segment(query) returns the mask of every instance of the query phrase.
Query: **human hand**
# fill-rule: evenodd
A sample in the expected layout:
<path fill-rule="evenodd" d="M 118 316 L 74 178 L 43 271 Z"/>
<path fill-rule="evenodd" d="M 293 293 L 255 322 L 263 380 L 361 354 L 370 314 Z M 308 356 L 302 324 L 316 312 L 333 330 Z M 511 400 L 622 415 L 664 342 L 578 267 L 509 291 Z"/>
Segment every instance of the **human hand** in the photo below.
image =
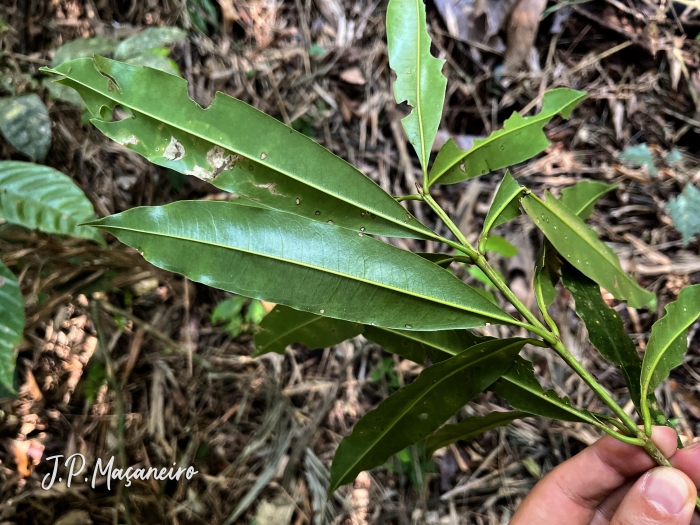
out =
<path fill-rule="evenodd" d="M 558 466 L 537 483 L 511 520 L 510 525 L 662 525 L 700 525 L 700 516 L 694 510 L 700 478 L 700 444 L 678 450 L 675 431 L 667 427 L 653 427 L 652 440 L 675 468 L 655 467 L 655 463 L 641 447 L 623 443 L 609 436 L 603 438 L 577 455 Z"/>

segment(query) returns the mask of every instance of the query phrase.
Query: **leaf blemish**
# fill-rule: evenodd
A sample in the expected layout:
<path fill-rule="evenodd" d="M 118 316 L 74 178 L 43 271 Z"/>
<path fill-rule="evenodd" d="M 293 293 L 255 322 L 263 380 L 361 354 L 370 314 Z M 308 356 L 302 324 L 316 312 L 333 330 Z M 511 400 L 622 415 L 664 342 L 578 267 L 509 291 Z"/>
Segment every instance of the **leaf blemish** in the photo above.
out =
<path fill-rule="evenodd" d="M 287 196 L 275 190 L 275 188 L 277 183 L 275 182 L 265 183 L 261 184 L 257 184 L 253 181 L 249 180 L 250 183 L 256 187 L 266 189 L 270 192 L 271 195 L 286 197 Z"/>
<path fill-rule="evenodd" d="M 164 150 L 163 157 L 167 160 L 172 161 L 176 161 L 182 159 L 185 155 L 186 152 L 184 146 L 176 138 L 171 136 L 170 142 Z"/>

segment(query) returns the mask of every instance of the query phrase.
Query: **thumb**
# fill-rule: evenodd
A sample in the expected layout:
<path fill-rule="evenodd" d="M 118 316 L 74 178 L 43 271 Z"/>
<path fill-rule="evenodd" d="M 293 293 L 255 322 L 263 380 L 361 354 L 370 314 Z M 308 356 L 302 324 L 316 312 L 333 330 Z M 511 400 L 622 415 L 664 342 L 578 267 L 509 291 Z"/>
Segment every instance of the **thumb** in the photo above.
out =
<path fill-rule="evenodd" d="M 682 472 L 676 469 L 668 467 L 658 467 L 647 472 L 634 484 L 621 503 L 611 521 L 609 525 L 630 525 L 634 524 L 657 525 L 689 525 L 693 516 L 695 501 L 697 494 L 696 488 L 689 478 Z"/>

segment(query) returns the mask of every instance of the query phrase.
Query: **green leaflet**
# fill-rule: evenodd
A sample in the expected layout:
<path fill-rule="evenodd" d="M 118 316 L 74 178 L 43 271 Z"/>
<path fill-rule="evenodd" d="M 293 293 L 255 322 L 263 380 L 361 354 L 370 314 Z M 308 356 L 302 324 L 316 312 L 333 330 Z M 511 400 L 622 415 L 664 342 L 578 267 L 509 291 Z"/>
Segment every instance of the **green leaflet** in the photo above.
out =
<path fill-rule="evenodd" d="M 96 217 L 92 205 L 79 187 L 66 175 L 49 167 L 21 161 L 0 161 L 0 217 L 8 222 L 20 225 L 30 229 L 37 229 L 46 233 L 67 235 L 86 238 L 104 244 L 104 240 L 94 229 L 78 225 L 84 222 L 92 220 Z"/>
<path fill-rule="evenodd" d="M 441 148 L 430 172 L 430 183 L 452 184 L 486 174 L 498 169 L 511 166 L 529 159 L 545 150 L 550 144 L 543 131 L 543 127 L 556 115 L 560 113 L 563 118 L 569 118 L 570 113 L 586 95 L 586 93 L 565 88 L 558 88 L 545 93 L 542 111 L 537 115 L 523 118 L 516 112 L 504 123 L 503 129 L 493 132 L 488 138 L 475 140 L 472 148 L 467 151 L 460 150 L 451 139 Z"/>
<path fill-rule="evenodd" d="M 36 94 L 31 93 L 0 99 L 0 130 L 2 134 L 13 147 L 26 156 L 43 162 L 49 150 L 51 143 L 51 122 L 48 115 L 48 111 L 43 102 Z"/>
<path fill-rule="evenodd" d="M 676 198 L 668 202 L 665 209 L 670 215 L 677 230 L 682 234 L 683 242 L 683 247 L 687 246 L 691 239 L 695 235 L 700 234 L 700 202 L 700 191 L 692 183 L 688 183 L 680 195 Z"/>
<path fill-rule="evenodd" d="M 183 274 L 195 281 L 242 295 L 289 306 L 301 310 L 349 321 L 401 329 L 436 330 L 481 326 L 486 322 L 513 324 L 515 320 L 482 298 L 476 291 L 436 265 L 412 253 L 399 249 L 368 236 L 285 213 L 223 202 L 181 201 L 164 206 L 137 208 L 90 223 L 109 232 L 126 244 L 139 250 L 148 261 L 161 268 Z"/>
<path fill-rule="evenodd" d="M 256 348 L 253 358 L 271 352 L 284 354 L 285 348 L 291 343 L 302 343 L 311 348 L 327 348 L 362 333 L 363 325 L 326 317 L 292 309 L 278 304 L 269 314 L 264 317 L 259 326 L 261 330 L 254 336 Z"/>
<path fill-rule="evenodd" d="M 331 469 L 330 494 L 343 484 L 353 481 L 359 472 L 370 469 L 383 463 L 388 457 L 404 448 L 421 440 L 434 431 L 466 403 L 475 397 L 506 370 L 527 341 L 523 339 L 487 340 L 447 360 L 424 369 L 413 383 L 400 389 L 363 417 L 355 424 L 352 434 L 344 438 L 337 449 Z"/>
<path fill-rule="evenodd" d="M 386 18 L 388 51 L 390 67 L 396 72 L 397 77 L 394 83 L 395 98 L 397 103 L 407 102 L 414 110 L 401 121 L 405 131 L 419 158 L 424 173 L 426 174 L 431 150 L 441 118 L 447 82 L 441 71 L 445 61 L 434 58 L 430 52 L 431 40 L 426 29 L 426 15 L 423 0 L 391 0 L 388 5 Z"/>
<path fill-rule="evenodd" d="M 535 375 L 532 363 L 518 356 L 512 365 L 503 376 L 495 381 L 489 388 L 507 401 L 514 408 L 525 411 L 529 413 L 563 421 L 596 422 L 595 418 L 590 412 L 572 407 L 568 398 L 561 399 L 553 390 L 544 391 Z"/>
<path fill-rule="evenodd" d="M 533 287 L 536 300 L 541 312 L 545 315 L 547 310 L 554 300 L 557 294 L 556 285 L 559 280 L 559 272 L 560 264 L 556 256 L 556 252 L 549 242 L 545 239 L 536 256 L 534 274 Z M 548 321 L 552 321 L 550 317 Z"/>
<path fill-rule="evenodd" d="M 159 165 L 206 180 L 218 187 L 255 201 L 259 206 L 274 208 L 322 222 L 330 221 L 347 228 L 381 235 L 423 238 L 436 235 L 406 212 L 404 208 L 370 179 L 353 167 L 312 140 L 239 100 L 218 92 L 213 103 L 205 110 L 189 98 L 185 80 L 154 69 L 135 66 L 95 56 L 94 59 L 78 59 L 44 71 L 65 77 L 57 82 L 70 86 L 80 93 L 93 117 L 93 122 L 103 133 Z M 133 117 L 111 123 L 111 109 L 117 105 L 129 110 Z"/>
<path fill-rule="evenodd" d="M 611 185 L 596 181 L 582 181 L 562 190 L 562 194 L 560 201 L 583 220 L 587 219 L 593 213 L 595 202 L 602 196 L 618 187 L 618 185 Z"/>
<path fill-rule="evenodd" d="M 25 322 L 24 303 L 16 276 L 0 261 L 0 398 L 10 395 L 15 393 L 13 383 L 15 363 L 14 347 L 22 340 Z"/>
<path fill-rule="evenodd" d="M 523 189 L 515 180 L 511 175 L 509 171 L 507 171 L 495 195 L 486 217 L 479 243 L 479 251 L 483 252 L 486 246 L 490 231 L 495 227 L 508 221 L 520 215 L 520 208 L 519 197 Z"/>
<path fill-rule="evenodd" d="M 513 245 L 505 238 L 497 235 L 490 235 L 488 238 L 482 251 L 497 253 L 502 256 L 508 258 L 513 257 L 519 253 L 518 248 Z"/>
<path fill-rule="evenodd" d="M 457 441 L 470 441 L 485 432 L 508 424 L 515 420 L 531 416 L 533 415 L 526 412 L 516 411 L 512 412 L 494 412 L 482 417 L 469 417 L 464 419 L 457 424 L 445 425 L 426 438 L 425 445 L 425 454 L 428 459 L 439 449 L 447 446 Z"/>
<path fill-rule="evenodd" d="M 79 58 L 86 57 L 90 57 L 95 54 L 101 55 L 112 54 L 119 43 L 111 38 L 99 37 L 93 38 L 81 38 L 65 43 L 57 48 L 51 62 L 53 68 L 65 62 Z"/>
<path fill-rule="evenodd" d="M 641 288 L 636 281 L 624 272 L 616 255 L 609 247 L 598 239 L 595 231 L 590 228 L 571 210 L 546 191 L 546 200 L 542 200 L 530 192 L 521 201 L 524 209 L 556 249 L 562 254 L 562 258 L 609 291 L 615 298 L 627 301 L 629 305 L 635 308 L 643 307 L 655 298 L 654 294 Z"/>
<path fill-rule="evenodd" d="M 700 284 L 685 287 L 679 294 L 677 300 L 666 305 L 666 315 L 654 323 L 643 359 L 641 378 L 641 395 L 643 400 L 667 377 L 672 369 L 682 364 L 683 356 L 687 348 L 687 329 L 700 317 Z M 649 421 L 649 408 L 646 402 L 642 402 L 642 408 L 646 427 Z"/>
<path fill-rule="evenodd" d="M 594 282 L 577 270 L 569 265 L 564 265 L 562 274 L 563 284 L 572 294 L 575 300 L 576 311 L 588 330 L 589 340 L 604 358 L 614 365 L 621 368 L 632 399 L 636 407 L 640 407 L 641 392 L 638 382 L 642 368 L 642 360 L 637 351 L 634 343 L 626 332 L 621 318 L 615 310 L 607 305 L 603 299 L 599 285 Z"/>
<path fill-rule="evenodd" d="M 427 357 L 433 362 L 443 361 L 487 339 L 487 338 L 477 336 L 467 330 L 420 331 L 391 329 L 368 325 L 365 329 L 363 335 L 368 339 L 380 345 L 387 351 L 408 359 L 422 365 Z"/>

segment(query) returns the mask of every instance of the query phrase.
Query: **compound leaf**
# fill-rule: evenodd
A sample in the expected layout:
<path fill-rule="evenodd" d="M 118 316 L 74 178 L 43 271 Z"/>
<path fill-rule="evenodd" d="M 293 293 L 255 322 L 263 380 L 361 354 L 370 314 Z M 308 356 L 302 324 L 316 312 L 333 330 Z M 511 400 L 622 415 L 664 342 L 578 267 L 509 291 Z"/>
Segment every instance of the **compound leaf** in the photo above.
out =
<path fill-rule="evenodd" d="M 400 389 L 363 417 L 355 424 L 352 434 L 344 438 L 337 449 L 331 469 L 330 493 L 341 485 L 353 481 L 359 473 L 381 464 L 393 454 L 412 444 L 417 443 L 439 427 L 461 407 L 476 396 L 504 372 L 527 341 L 523 339 L 487 340 L 447 360 L 424 369 L 413 383 Z"/>
<path fill-rule="evenodd" d="M 687 348 L 687 334 L 689 327 L 700 317 L 700 283 L 682 289 L 678 296 L 677 300 L 666 305 L 666 315 L 654 323 L 651 330 L 651 335 L 643 359 L 641 378 L 641 395 L 643 400 L 649 394 L 654 392 L 655 388 L 667 377 L 672 369 L 682 364 L 683 356 Z M 642 410 L 646 409 L 645 403 Z"/>
<path fill-rule="evenodd" d="M 0 398 L 14 393 L 13 381 L 15 365 L 14 347 L 21 341 L 25 324 L 24 303 L 17 280 L 13 273 L 0 260 Z"/>
<path fill-rule="evenodd" d="M 538 115 L 523 118 L 516 112 L 504 123 L 503 129 L 494 132 L 485 139 L 476 139 L 472 148 L 466 151 L 459 149 L 452 139 L 448 140 L 439 151 L 430 173 L 430 183 L 452 184 L 486 174 L 498 169 L 511 166 L 529 159 L 545 150 L 550 144 L 542 129 L 555 115 L 560 114 L 564 118 L 569 118 L 571 112 L 587 93 L 566 88 L 558 88 L 545 93 L 542 110 Z"/>
<path fill-rule="evenodd" d="M 93 117 L 92 121 L 104 134 L 157 164 L 202 179 L 222 189 L 253 201 L 259 206 L 281 210 L 321 222 L 331 222 L 356 231 L 389 236 L 425 238 L 436 236 L 374 182 L 355 168 L 309 138 L 243 102 L 217 92 L 213 103 L 205 110 L 188 97 L 186 80 L 154 69 L 135 66 L 96 56 L 92 59 L 79 59 L 43 71 L 64 77 L 59 82 L 71 87 L 80 93 Z M 111 110 L 117 105 L 131 112 L 131 118 L 111 122 Z"/>
<path fill-rule="evenodd" d="M 595 202 L 602 196 L 618 187 L 618 185 L 611 185 L 597 181 L 581 181 L 562 190 L 561 202 L 577 215 L 583 220 L 587 219 L 593 212 Z"/>
<path fill-rule="evenodd" d="M 51 123 L 48 115 L 48 111 L 41 99 L 35 94 L 26 94 L 0 99 L 0 130 L 9 143 L 16 149 L 28 157 L 43 161 L 47 154 L 51 144 Z"/>
<path fill-rule="evenodd" d="M 92 204 L 77 185 L 66 175 L 49 167 L 21 161 L 0 161 L 0 217 L 8 222 L 32 229 L 37 229 L 46 233 L 66 235 L 87 238 L 104 244 L 100 234 L 93 229 L 79 224 L 95 219 L 95 215 Z"/>
<path fill-rule="evenodd" d="M 159 267 L 185 275 L 195 281 L 242 295 L 289 306 L 296 309 L 354 322 L 404 329 L 437 330 L 480 326 L 487 322 L 512 324 L 512 318 L 480 296 L 475 290 L 438 266 L 416 255 L 362 234 L 281 212 L 223 202 L 181 201 L 164 206 L 137 208 L 90 223 L 111 233 L 126 244 L 139 250 L 147 260 Z"/>
<path fill-rule="evenodd" d="M 552 390 L 544 391 L 536 377 L 532 363 L 518 356 L 508 370 L 488 388 L 506 400 L 513 408 L 557 420 L 584 422 L 591 422 L 596 420 L 590 412 L 572 407 L 568 398 L 561 398 Z"/>
<path fill-rule="evenodd" d="M 643 307 L 655 298 L 654 294 L 645 290 L 632 278 L 624 272 L 616 255 L 611 248 L 598 239 L 596 232 L 590 228 L 571 210 L 547 191 L 544 201 L 529 192 L 521 201 L 524 209 L 564 259 L 569 263 L 610 292 L 615 298 L 627 301 L 629 305 L 635 308 Z"/>
<path fill-rule="evenodd" d="M 397 77 L 394 83 L 395 98 L 397 103 L 407 102 L 413 109 L 402 121 L 405 131 L 419 158 L 423 171 L 427 173 L 429 157 L 440 121 L 443 107 L 447 80 L 441 73 L 444 61 L 433 57 L 430 52 L 431 40 L 426 29 L 426 15 L 423 0 L 390 0 L 386 17 L 388 50 L 390 67 L 396 72 Z"/>
<path fill-rule="evenodd" d="M 520 411 L 515 411 L 511 412 L 494 412 L 482 417 L 468 417 L 456 424 L 445 425 L 427 437 L 425 441 L 425 453 L 427 458 L 430 458 L 434 452 L 457 441 L 470 441 L 485 432 L 508 424 L 515 420 L 532 416 L 532 414 Z"/>
<path fill-rule="evenodd" d="M 284 354 L 286 347 L 293 343 L 302 343 L 311 348 L 326 348 L 356 336 L 363 332 L 363 325 L 326 317 L 294 309 L 278 304 L 271 312 L 264 317 L 259 326 L 261 330 L 254 336 L 256 348 L 253 358 L 271 352 Z"/>

